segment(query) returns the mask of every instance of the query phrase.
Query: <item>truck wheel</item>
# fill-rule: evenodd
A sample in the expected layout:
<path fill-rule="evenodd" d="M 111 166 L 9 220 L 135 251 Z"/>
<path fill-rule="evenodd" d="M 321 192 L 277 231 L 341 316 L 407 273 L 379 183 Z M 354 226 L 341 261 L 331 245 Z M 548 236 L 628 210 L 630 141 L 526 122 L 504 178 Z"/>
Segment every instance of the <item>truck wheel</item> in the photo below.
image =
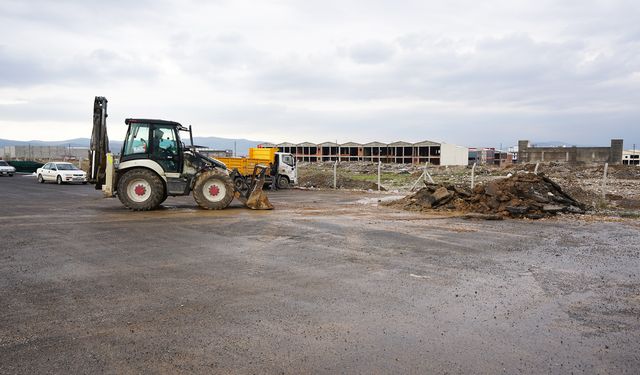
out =
<path fill-rule="evenodd" d="M 217 210 L 226 208 L 231 202 L 234 196 L 234 184 L 229 176 L 217 170 L 212 170 L 202 173 L 196 180 L 193 190 L 193 195 L 196 202 L 201 208 L 212 210 Z"/>
<path fill-rule="evenodd" d="M 119 179 L 117 189 L 117 195 L 124 206 L 135 211 L 146 211 L 156 209 L 162 201 L 165 195 L 165 187 L 160 177 L 152 171 L 145 169 L 132 169 L 125 172 Z"/>
<path fill-rule="evenodd" d="M 278 177 L 277 181 L 277 185 L 276 185 L 278 189 L 285 189 L 289 188 L 289 181 L 288 177 L 282 175 Z"/>

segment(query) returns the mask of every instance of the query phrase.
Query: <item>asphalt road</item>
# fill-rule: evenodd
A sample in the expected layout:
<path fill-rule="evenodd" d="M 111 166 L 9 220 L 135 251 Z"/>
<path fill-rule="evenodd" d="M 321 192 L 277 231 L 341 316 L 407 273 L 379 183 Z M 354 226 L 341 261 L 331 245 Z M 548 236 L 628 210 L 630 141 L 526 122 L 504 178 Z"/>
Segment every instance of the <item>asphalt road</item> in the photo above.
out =
<path fill-rule="evenodd" d="M 269 193 L 276 210 L 255 212 L 236 206 L 220 212 L 200 211 L 190 197 L 168 199 L 162 210 L 141 213 L 124 210 L 117 199 L 104 199 L 92 186 L 37 184 L 32 176 L 0 177 L 0 374 L 71 373 L 468 373 L 506 374 L 587 373 L 637 374 L 640 368 L 640 226 L 638 221 L 608 222 L 570 219 L 533 221 L 473 222 L 397 211 L 358 201 L 374 194 L 291 190 Z"/>

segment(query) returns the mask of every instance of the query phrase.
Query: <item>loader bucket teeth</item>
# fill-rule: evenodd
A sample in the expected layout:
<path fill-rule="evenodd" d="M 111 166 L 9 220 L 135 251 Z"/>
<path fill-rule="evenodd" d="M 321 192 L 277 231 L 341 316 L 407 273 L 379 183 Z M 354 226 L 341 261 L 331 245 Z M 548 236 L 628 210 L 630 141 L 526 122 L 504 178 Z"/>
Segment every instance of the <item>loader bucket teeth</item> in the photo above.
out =
<path fill-rule="evenodd" d="M 270 210 L 274 208 L 270 202 L 267 195 L 263 190 L 263 188 L 265 181 L 265 175 L 268 167 L 261 165 L 256 165 L 254 168 L 253 174 L 250 179 L 247 190 L 236 188 L 234 194 L 237 199 L 244 203 L 246 207 L 255 210 Z M 233 170 L 231 174 L 232 179 L 238 176 L 237 170 Z"/>

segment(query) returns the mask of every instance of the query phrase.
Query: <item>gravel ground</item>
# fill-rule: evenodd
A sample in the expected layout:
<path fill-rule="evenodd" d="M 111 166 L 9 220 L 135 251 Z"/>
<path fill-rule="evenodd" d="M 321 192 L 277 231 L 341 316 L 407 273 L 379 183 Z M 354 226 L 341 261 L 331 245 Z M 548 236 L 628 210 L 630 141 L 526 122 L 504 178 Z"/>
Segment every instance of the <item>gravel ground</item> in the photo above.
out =
<path fill-rule="evenodd" d="M 252 212 L 237 205 L 218 213 L 198 210 L 191 197 L 169 198 L 161 211 L 126 212 L 116 199 L 103 199 L 91 186 L 38 184 L 30 177 L 0 178 L 3 201 L 0 214 L 3 235 L 0 244 L 0 374 L 69 373 L 501 373 L 597 373 L 636 374 L 640 364 L 640 229 L 638 220 L 586 216 L 582 219 L 507 220 L 499 222 L 470 221 L 395 210 L 377 205 L 376 193 L 289 190 L 270 193 L 275 211 Z"/>

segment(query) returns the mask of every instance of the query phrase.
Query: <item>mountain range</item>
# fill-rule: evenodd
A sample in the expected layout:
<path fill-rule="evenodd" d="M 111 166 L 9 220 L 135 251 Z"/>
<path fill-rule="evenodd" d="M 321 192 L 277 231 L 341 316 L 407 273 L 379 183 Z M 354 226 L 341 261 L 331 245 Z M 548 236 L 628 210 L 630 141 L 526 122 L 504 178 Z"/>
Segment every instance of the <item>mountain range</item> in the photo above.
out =
<path fill-rule="evenodd" d="M 214 137 L 194 137 L 194 144 L 200 146 L 206 147 L 218 150 L 232 150 L 238 155 L 246 155 L 249 148 L 254 147 L 263 142 L 244 139 L 233 139 Z M 24 141 L 20 141 L 4 139 L 0 139 L 0 147 L 9 146 L 24 146 L 28 145 L 35 146 L 56 146 L 79 147 L 89 147 L 90 138 L 76 138 L 72 139 L 59 141 L 42 141 L 38 140 Z M 118 153 L 122 147 L 123 141 L 109 141 L 111 151 Z M 189 140 L 182 140 L 186 143 L 189 143 Z"/>

